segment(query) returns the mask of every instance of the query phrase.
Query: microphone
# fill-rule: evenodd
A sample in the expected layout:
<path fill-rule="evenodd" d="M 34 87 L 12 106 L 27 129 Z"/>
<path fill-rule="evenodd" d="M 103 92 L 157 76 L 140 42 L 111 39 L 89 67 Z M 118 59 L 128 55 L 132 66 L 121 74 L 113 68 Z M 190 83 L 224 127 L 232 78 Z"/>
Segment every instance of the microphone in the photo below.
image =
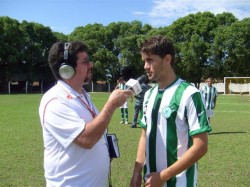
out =
<path fill-rule="evenodd" d="M 133 79 L 129 79 L 129 81 L 128 81 L 124 84 L 128 87 L 127 90 L 131 90 L 133 91 L 135 95 L 137 95 L 142 91 L 141 84 L 145 82 L 147 78 L 146 75 L 143 75 L 138 78 L 136 79 L 138 80 Z"/>

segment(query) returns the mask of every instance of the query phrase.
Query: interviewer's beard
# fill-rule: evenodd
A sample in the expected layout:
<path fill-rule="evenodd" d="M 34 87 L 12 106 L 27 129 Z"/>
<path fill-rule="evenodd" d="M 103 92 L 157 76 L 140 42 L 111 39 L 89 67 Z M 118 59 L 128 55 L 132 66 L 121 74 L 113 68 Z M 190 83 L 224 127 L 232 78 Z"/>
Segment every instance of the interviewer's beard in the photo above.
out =
<path fill-rule="evenodd" d="M 90 71 L 85 78 L 84 83 L 85 84 L 89 84 L 91 81 L 93 76 L 92 71 L 91 69 Z"/>

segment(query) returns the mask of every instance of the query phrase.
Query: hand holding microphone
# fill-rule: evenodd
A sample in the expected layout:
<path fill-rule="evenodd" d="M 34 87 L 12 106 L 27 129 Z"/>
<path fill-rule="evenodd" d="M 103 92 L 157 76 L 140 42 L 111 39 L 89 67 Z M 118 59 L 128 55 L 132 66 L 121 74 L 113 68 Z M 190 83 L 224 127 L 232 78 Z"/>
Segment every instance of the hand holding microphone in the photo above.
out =
<path fill-rule="evenodd" d="M 128 87 L 126 90 L 115 89 L 111 94 L 109 98 L 109 102 L 112 103 L 113 106 L 119 107 L 125 103 L 125 102 L 128 98 L 133 96 L 134 95 L 132 94 L 137 95 L 142 91 L 141 86 L 141 84 L 145 82 L 147 78 L 144 74 L 137 79 L 138 80 L 132 79 L 131 79 L 124 84 Z"/>
<path fill-rule="evenodd" d="M 127 90 L 132 90 L 134 94 L 134 95 L 138 95 L 142 90 L 141 85 L 142 84 L 146 81 L 147 78 L 146 75 L 144 75 L 140 76 L 137 80 L 133 79 L 129 79 L 129 81 L 128 81 L 124 84 L 128 87 Z"/>
<path fill-rule="evenodd" d="M 132 97 L 133 93 L 133 91 L 131 90 L 125 90 L 115 89 L 111 94 L 109 97 L 108 102 L 109 103 L 113 106 L 113 109 L 117 108 L 121 106 L 126 102 L 129 97 Z"/>

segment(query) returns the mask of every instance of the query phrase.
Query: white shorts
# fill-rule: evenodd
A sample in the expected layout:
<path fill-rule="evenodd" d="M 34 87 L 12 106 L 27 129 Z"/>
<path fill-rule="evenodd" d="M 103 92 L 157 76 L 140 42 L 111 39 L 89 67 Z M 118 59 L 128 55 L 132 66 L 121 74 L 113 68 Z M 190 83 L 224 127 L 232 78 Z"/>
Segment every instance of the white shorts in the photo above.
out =
<path fill-rule="evenodd" d="M 120 107 L 118 108 L 128 108 L 128 101 L 127 101 Z"/>
<path fill-rule="evenodd" d="M 213 117 L 214 115 L 214 114 L 213 110 L 208 110 L 210 109 L 206 110 L 207 117 Z"/>

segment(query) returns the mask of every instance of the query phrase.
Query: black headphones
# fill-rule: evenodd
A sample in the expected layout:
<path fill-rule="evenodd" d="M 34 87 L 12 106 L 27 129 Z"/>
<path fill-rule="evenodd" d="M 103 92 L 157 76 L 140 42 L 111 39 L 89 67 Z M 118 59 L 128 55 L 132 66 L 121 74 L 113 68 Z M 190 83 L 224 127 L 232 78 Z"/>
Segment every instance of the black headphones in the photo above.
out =
<path fill-rule="evenodd" d="M 60 65 L 59 70 L 59 74 L 62 78 L 68 80 L 66 79 L 71 79 L 74 75 L 75 74 L 75 70 L 73 66 L 72 65 L 68 63 L 69 51 L 69 49 L 70 43 L 65 43 L 64 46 L 64 62 Z"/>

